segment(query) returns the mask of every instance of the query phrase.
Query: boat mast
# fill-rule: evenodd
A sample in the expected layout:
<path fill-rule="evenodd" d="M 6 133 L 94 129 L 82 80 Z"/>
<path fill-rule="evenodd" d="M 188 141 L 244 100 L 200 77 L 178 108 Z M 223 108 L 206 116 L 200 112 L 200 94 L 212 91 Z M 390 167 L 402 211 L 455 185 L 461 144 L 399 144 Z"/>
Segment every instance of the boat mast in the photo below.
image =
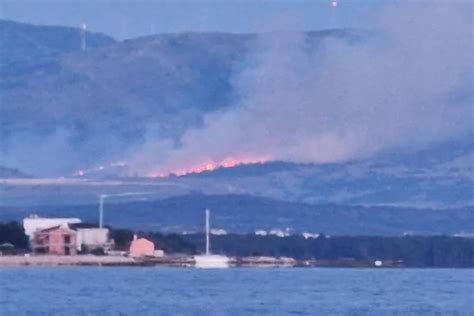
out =
<path fill-rule="evenodd" d="M 103 219 L 104 205 L 104 201 L 108 196 L 104 194 L 101 194 L 99 197 L 99 228 L 103 228 Z"/>
<path fill-rule="evenodd" d="M 208 209 L 205 210 L 206 222 L 206 255 L 209 255 L 210 253 L 210 239 L 209 235 L 210 231 L 210 210 Z"/>

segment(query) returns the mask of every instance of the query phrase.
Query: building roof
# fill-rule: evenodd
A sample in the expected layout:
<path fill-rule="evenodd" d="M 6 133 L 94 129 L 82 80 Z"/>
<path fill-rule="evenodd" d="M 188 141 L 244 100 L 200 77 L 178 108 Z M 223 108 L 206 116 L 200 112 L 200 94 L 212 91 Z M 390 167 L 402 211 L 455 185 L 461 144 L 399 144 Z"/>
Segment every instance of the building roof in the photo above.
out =
<path fill-rule="evenodd" d="M 132 243 L 149 243 L 154 244 L 153 241 L 150 240 L 145 238 L 139 238 L 132 240 Z"/>
<path fill-rule="evenodd" d="M 69 224 L 69 228 L 74 229 L 79 229 L 96 228 L 100 228 L 99 225 L 91 223 L 72 223 L 74 224 Z M 102 228 L 109 229 L 109 227 L 105 227 L 105 226 Z"/>
<path fill-rule="evenodd" d="M 58 225 L 56 226 L 55 226 L 43 229 L 37 230 L 37 232 L 49 232 L 60 228 L 62 226 Z"/>
<path fill-rule="evenodd" d="M 25 234 L 31 238 L 36 231 L 67 224 L 75 223 L 79 223 L 82 221 L 78 218 L 43 218 L 36 216 L 31 217 L 23 218 L 23 225 L 25 232 Z"/>
<path fill-rule="evenodd" d="M 61 225 L 57 225 L 59 226 L 55 226 L 48 228 L 36 231 L 36 233 L 46 233 L 51 232 L 57 230 L 64 230 L 74 232 L 76 232 L 68 227 L 63 226 Z"/>

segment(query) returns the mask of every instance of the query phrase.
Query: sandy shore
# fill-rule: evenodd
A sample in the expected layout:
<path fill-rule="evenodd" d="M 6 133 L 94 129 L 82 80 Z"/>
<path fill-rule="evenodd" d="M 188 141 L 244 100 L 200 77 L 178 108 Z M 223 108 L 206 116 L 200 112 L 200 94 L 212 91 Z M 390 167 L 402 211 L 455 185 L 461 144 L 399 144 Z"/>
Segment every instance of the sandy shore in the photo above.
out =
<path fill-rule="evenodd" d="M 83 255 L 69 256 L 47 255 L 38 255 L 34 256 L 0 256 L 0 267 L 13 266 L 166 266 L 189 267 L 195 266 L 195 261 L 193 256 L 185 256 L 187 255 L 174 256 L 134 258 L 122 256 L 105 256 Z M 318 267 L 402 267 L 403 263 L 399 261 L 380 261 L 378 265 L 373 261 L 365 261 L 345 259 L 331 260 L 306 260 L 298 261 L 291 258 L 282 257 L 278 258 L 274 257 L 230 257 L 228 262 L 230 267 L 291 267 L 295 266 Z"/>
<path fill-rule="evenodd" d="M 181 266 L 183 267 L 195 265 L 195 261 L 193 256 L 174 256 L 135 258 L 120 256 L 105 256 L 83 255 L 69 256 L 47 255 L 37 255 L 35 256 L 0 256 L 0 267 L 3 266 L 156 266 L 160 265 L 167 266 Z M 258 266 L 262 267 L 269 266 L 291 266 L 296 263 L 293 259 L 289 258 L 257 257 L 236 258 L 232 257 L 229 260 L 229 266 Z"/>
<path fill-rule="evenodd" d="M 45 255 L 39 256 L 0 256 L 0 266 L 26 266 L 30 265 L 37 266 L 58 266 L 67 265 L 71 266 L 76 265 L 94 265 L 98 266 L 103 265 L 139 265 L 144 263 L 142 261 L 127 257 L 121 256 L 101 256 L 87 255 L 67 256 Z"/>

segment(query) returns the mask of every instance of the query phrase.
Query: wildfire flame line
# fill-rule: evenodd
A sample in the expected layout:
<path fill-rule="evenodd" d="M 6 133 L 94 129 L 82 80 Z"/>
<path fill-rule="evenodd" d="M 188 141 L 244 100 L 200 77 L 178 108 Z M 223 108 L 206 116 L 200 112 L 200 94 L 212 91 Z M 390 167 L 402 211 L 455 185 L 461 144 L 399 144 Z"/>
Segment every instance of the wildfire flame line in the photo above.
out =
<path fill-rule="evenodd" d="M 267 159 L 256 159 L 246 158 L 240 159 L 228 158 L 221 161 L 215 161 L 209 160 L 203 163 L 187 168 L 180 168 L 175 170 L 171 172 L 152 172 L 147 175 L 149 177 L 166 177 L 172 175 L 180 176 L 184 176 L 189 174 L 193 174 L 205 172 L 212 171 L 219 168 L 231 168 L 239 165 L 263 163 L 269 160 Z"/>
<path fill-rule="evenodd" d="M 245 157 L 239 158 L 229 158 L 219 161 L 215 161 L 209 159 L 202 163 L 181 168 L 168 168 L 157 171 L 149 172 L 143 176 L 155 178 L 167 177 L 171 175 L 182 176 L 210 171 L 220 168 L 231 168 L 240 165 L 250 164 L 263 163 L 269 160 L 268 158 L 260 159 Z M 111 163 L 108 165 L 102 165 L 88 169 L 78 170 L 71 175 L 75 177 L 85 177 L 92 173 L 99 172 L 116 167 L 128 167 L 129 165 L 124 162 L 120 161 Z"/>

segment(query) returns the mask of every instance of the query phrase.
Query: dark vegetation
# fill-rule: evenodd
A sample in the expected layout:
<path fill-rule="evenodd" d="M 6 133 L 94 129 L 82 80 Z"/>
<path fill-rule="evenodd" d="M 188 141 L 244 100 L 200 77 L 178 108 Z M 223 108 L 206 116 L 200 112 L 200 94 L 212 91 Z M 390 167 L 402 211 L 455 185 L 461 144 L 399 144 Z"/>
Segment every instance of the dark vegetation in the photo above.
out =
<path fill-rule="evenodd" d="M 350 259 L 357 260 L 391 260 L 395 261 L 402 260 L 402 265 L 409 267 L 474 267 L 474 239 L 443 236 L 416 236 L 394 237 L 366 236 L 340 237 L 329 237 L 323 235 L 315 239 L 305 239 L 300 236 L 293 236 L 282 238 L 274 236 L 239 235 L 226 235 L 222 236 L 211 236 L 211 247 L 214 253 L 221 253 L 232 256 L 285 256 L 303 260 L 317 259 L 322 260 Z M 186 239 L 196 244 L 199 251 L 204 251 L 204 234 L 186 235 Z"/>
<path fill-rule="evenodd" d="M 136 233 L 138 237 L 142 237 L 150 240 L 154 242 L 156 248 L 162 250 L 168 254 L 178 253 L 187 254 L 192 254 L 196 253 L 196 248 L 194 244 L 190 242 L 183 239 L 180 235 L 174 234 L 170 234 L 166 235 L 156 232 L 135 232 L 131 230 L 125 229 L 111 229 L 111 237 L 115 242 L 115 246 L 117 250 L 127 250 L 133 238 L 133 235 Z"/>
<path fill-rule="evenodd" d="M 0 244 L 8 243 L 13 245 L 17 249 L 28 249 L 28 237 L 25 235 L 24 230 L 22 225 L 16 222 L 12 221 L 13 222 L 0 222 Z"/>

